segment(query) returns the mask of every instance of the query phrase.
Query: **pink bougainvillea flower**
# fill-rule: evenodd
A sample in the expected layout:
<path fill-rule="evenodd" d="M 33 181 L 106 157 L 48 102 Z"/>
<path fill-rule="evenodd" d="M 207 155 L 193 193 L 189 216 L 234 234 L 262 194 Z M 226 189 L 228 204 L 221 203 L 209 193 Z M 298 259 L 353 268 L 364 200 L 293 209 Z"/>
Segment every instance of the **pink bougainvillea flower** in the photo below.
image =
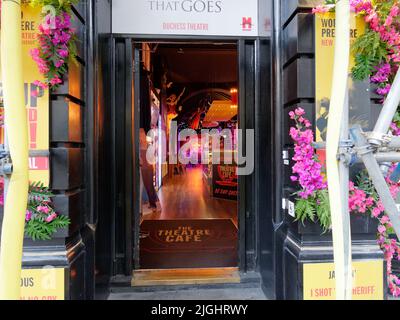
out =
<path fill-rule="evenodd" d="M 44 83 L 38 80 L 36 80 L 32 83 L 35 85 L 39 87 L 44 90 L 45 89 L 49 88 L 48 87 L 47 84 Z"/>
<path fill-rule="evenodd" d="M 400 11 L 400 9 L 398 5 L 396 4 L 394 4 L 390 11 L 389 15 L 393 17 L 395 17 L 399 15 Z"/>
<path fill-rule="evenodd" d="M 398 136 L 400 136 L 400 129 L 397 125 L 396 123 L 392 123 L 391 126 L 391 128 L 393 135 Z"/>
<path fill-rule="evenodd" d="M 352 11 L 354 11 L 356 13 L 365 13 L 369 12 L 372 8 L 372 5 L 370 1 L 360 0 L 350 0 L 350 4 Z"/>
<path fill-rule="evenodd" d="M 389 222 L 390 221 L 388 217 L 385 215 L 380 219 L 381 224 L 385 224 Z"/>
<path fill-rule="evenodd" d="M 391 90 L 391 86 L 392 85 L 388 84 L 383 87 L 377 89 L 377 93 L 382 96 L 386 96 L 390 91 Z"/>
<path fill-rule="evenodd" d="M 49 14 L 45 16 L 41 25 L 44 31 L 45 30 L 49 30 L 54 29 L 55 25 L 55 22 L 53 17 L 51 17 L 53 16 Z"/>
<path fill-rule="evenodd" d="M 61 84 L 62 82 L 62 81 L 59 77 L 55 76 L 57 77 L 52 78 L 50 82 L 50 84 L 54 86 L 54 85 Z"/>
<path fill-rule="evenodd" d="M 386 232 L 386 227 L 382 225 L 381 224 L 378 228 L 378 232 L 382 234 Z"/>
<path fill-rule="evenodd" d="M 64 64 L 64 60 L 61 59 L 57 61 L 56 60 L 55 65 L 58 69 L 59 68 Z"/>
<path fill-rule="evenodd" d="M 378 29 L 379 23 L 379 18 L 376 12 L 375 11 L 371 11 L 365 18 L 365 21 L 369 23 L 371 28 L 371 29 L 376 30 Z"/>
<path fill-rule="evenodd" d="M 27 221 L 27 222 L 31 220 L 32 216 L 32 215 L 31 211 L 27 210 L 26 209 L 25 221 Z"/>
<path fill-rule="evenodd" d="M 296 122 L 297 129 L 294 127 L 290 128 L 289 134 L 296 144 L 294 149 L 295 153 L 292 159 L 296 162 L 292 169 L 293 176 L 290 177 L 293 182 L 297 181 L 303 189 L 299 192 L 299 196 L 305 199 L 313 195 L 316 191 L 326 189 L 327 185 L 324 177 L 322 174 L 322 166 L 316 159 L 314 148 L 312 146 L 314 139 L 313 130 L 308 129 L 312 124 L 304 117 L 305 113 L 304 109 L 298 107 L 294 112 L 289 114 Z"/>
<path fill-rule="evenodd" d="M 54 213 L 50 215 L 44 220 L 48 223 L 49 223 L 56 219 L 57 218 L 57 214 L 55 213 Z"/>
<path fill-rule="evenodd" d="M 39 32 L 37 36 L 38 47 L 30 51 L 32 58 L 36 63 L 40 73 L 44 75 L 45 79 L 45 84 L 52 89 L 56 88 L 62 81 L 62 77 L 65 70 L 64 66 L 66 59 L 70 54 L 71 43 L 71 39 L 73 39 L 75 31 L 71 27 L 71 15 L 67 12 L 60 12 L 54 17 L 47 14 L 38 28 Z"/>
<path fill-rule="evenodd" d="M 392 71 L 391 69 L 391 65 L 388 63 L 384 63 L 375 68 L 376 69 L 376 73 L 375 75 L 371 77 L 371 82 L 378 83 L 384 83 L 388 81 Z"/>
<path fill-rule="evenodd" d="M 68 50 L 64 49 L 61 49 L 57 51 L 58 55 L 63 58 L 64 58 L 68 57 L 69 53 Z"/>
<path fill-rule="evenodd" d="M 38 57 L 40 54 L 40 52 L 38 48 L 34 48 L 30 50 L 30 53 L 32 57 Z"/>
<path fill-rule="evenodd" d="M 300 107 L 295 110 L 295 115 L 299 116 L 300 117 L 305 115 L 305 112 L 303 108 Z M 300 122 L 303 122 L 304 120 L 304 118 L 302 118 L 302 120 L 299 119 Z"/>
<path fill-rule="evenodd" d="M 48 206 L 38 206 L 37 209 L 37 211 L 47 214 L 51 211 L 50 210 Z"/>
<path fill-rule="evenodd" d="M 314 14 L 319 13 L 324 13 L 329 12 L 330 8 L 327 6 L 321 5 L 320 5 L 316 6 L 316 7 L 312 9 L 312 13 Z"/>

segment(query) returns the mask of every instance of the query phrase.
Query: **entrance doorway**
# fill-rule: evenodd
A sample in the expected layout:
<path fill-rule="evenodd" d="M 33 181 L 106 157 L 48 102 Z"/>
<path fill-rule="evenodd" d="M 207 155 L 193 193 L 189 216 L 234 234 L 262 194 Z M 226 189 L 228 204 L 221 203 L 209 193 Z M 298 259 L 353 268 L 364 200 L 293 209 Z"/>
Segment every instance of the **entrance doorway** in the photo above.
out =
<path fill-rule="evenodd" d="M 146 234 L 140 227 L 147 221 L 169 220 L 160 218 L 168 206 L 162 204 L 170 182 L 177 181 L 186 182 L 183 177 L 197 168 L 201 168 L 204 197 L 201 203 L 197 202 L 189 207 L 193 208 L 200 205 L 209 206 L 200 220 L 230 220 L 236 231 L 236 256 L 231 264 L 221 264 L 217 267 L 203 263 L 190 267 L 182 265 L 174 268 L 186 274 L 186 270 L 195 271 L 206 268 L 206 273 L 210 274 L 210 267 L 218 270 L 228 268 L 237 281 L 257 267 L 257 257 L 259 250 L 257 238 L 258 230 L 257 201 L 269 202 L 262 188 L 254 188 L 261 179 L 254 173 L 237 176 L 237 185 L 230 191 L 218 192 L 237 196 L 232 200 L 215 197 L 207 198 L 216 188 L 207 187 L 203 164 L 196 166 L 189 164 L 182 168 L 172 164 L 160 162 L 152 164 L 154 188 L 160 201 L 157 207 L 161 212 L 142 212 L 143 203 L 141 189 L 140 150 L 140 138 L 144 92 L 142 83 L 146 78 L 149 83 L 147 94 L 155 91 L 150 86 L 161 90 L 156 94 L 159 104 L 167 104 L 167 99 L 175 92 L 177 99 L 186 87 L 177 107 L 178 115 L 185 110 L 183 105 L 189 105 L 188 110 L 197 111 L 198 107 L 193 101 L 207 91 L 215 101 L 221 101 L 221 105 L 229 103 L 229 109 L 235 110 L 234 106 L 237 98 L 237 115 L 231 117 L 232 123 L 221 125 L 234 131 L 234 124 L 246 134 L 239 145 L 240 152 L 246 159 L 245 166 L 254 157 L 248 156 L 247 132 L 254 133 L 256 124 L 256 111 L 258 116 L 258 124 L 266 122 L 269 118 L 269 109 L 260 107 L 269 101 L 266 94 L 260 94 L 259 88 L 270 75 L 265 62 L 258 72 L 255 63 L 267 60 L 270 47 L 263 42 L 244 39 L 216 39 L 212 40 L 198 39 L 193 40 L 164 38 L 138 41 L 131 37 L 114 39 L 111 48 L 115 54 L 112 63 L 113 70 L 110 124 L 111 128 L 110 147 L 112 182 L 109 186 L 113 198 L 110 229 L 113 242 L 111 255 L 114 275 L 124 275 L 126 280 L 131 278 L 133 269 L 135 275 L 143 271 L 141 260 L 141 244 Z M 208 73 L 212 75 L 211 88 L 198 87 L 196 91 L 189 94 L 190 86 L 184 83 L 180 86 L 178 81 L 169 81 L 163 74 L 160 81 L 158 76 L 152 80 L 143 72 L 144 66 L 143 56 L 145 51 L 155 56 L 159 49 L 170 46 L 178 56 L 179 66 L 183 65 L 183 52 L 190 53 L 189 47 L 197 47 L 196 51 L 230 52 L 232 63 L 226 64 L 226 57 L 218 65 L 227 66 L 228 72 L 236 72 L 236 76 L 221 92 L 220 87 L 214 79 L 226 72 L 215 72 L 216 68 L 212 68 Z M 215 198 L 230 205 L 236 210 L 236 220 L 232 210 L 222 211 L 215 203 L 212 207 L 209 200 Z M 255 150 L 269 146 L 267 138 L 261 139 L 255 134 Z M 263 172 L 267 170 L 262 157 L 256 157 L 254 167 Z M 189 219 L 184 219 L 178 216 L 181 207 L 177 207 L 171 220 L 195 220 L 194 215 Z M 219 170 L 225 172 L 228 182 L 234 182 L 232 168 Z M 170 272 L 170 265 L 156 266 L 144 270 L 162 270 Z M 164 70 L 156 66 L 161 59 L 150 59 L 152 70 Z M 208 127 L 204 112 L 200 112 L 200 121 Z M 182 123 L 188 127 L 192 119 L 188 115 Z M 161 145 L 161 155 L 164 146 L 169 154 L 169 143 L 168 138 L 166 143 Z M 259 132 L 268 132 L 270 127 L 263 124 Z M 186 195 L 182 195 L 179 200 L 190 200 Z M 194 183 L 187 183 L 187 187 L 195 188 Z M 161 80 L 166 84 L 163 88 L 158 84 Z M 189 67 L 198 65 L 194 59 Z M 162 120 L 158 122 L 166 127 L 166 121 Z M 174 202 L 167 201 L 170 207 L 174 207 Z M 217 210 L 219 216 L 210 215 Z M 223 267 L 220 265 L 234 265 L 234 267 Z M 146 103 L 153 104 L 153 97 Z M 178 189 L 171 188 L 171 195 Z M 148 141 L 151 146 L 155 147 L 152 141 Z M 187 76 L 197 74 L 187 72 Z M 185 256 L 184 260 L 194 260 Z M 180 146 L 184 145 L 186 141 L 181 141 Z M 185 167 L 187 171 L 179 174 Z M 143 45 L 151 45 L 146 49 Z M 215 277 L 220 279 L 216 272 Z M 161 171 L 161 179 L 158 178 Z"/>
<path fill-rule="evenodd" d="M 134 86 L 133 100 L 135 131 L 139 141 L 133 151 L 140 165 L 136 172 L 139 181 L 135 218 L 136 249 L 134 255 L 137 269 L 153 270 L 226 268 L 230 272 L 239 266 L 238 180 L 235 162 L 238 149 L 237 132 L 239 125 L 238 78 L 238 56 L 236 43 L 151 42 L 133 43 L 135 65 L 133 78 Z"/>

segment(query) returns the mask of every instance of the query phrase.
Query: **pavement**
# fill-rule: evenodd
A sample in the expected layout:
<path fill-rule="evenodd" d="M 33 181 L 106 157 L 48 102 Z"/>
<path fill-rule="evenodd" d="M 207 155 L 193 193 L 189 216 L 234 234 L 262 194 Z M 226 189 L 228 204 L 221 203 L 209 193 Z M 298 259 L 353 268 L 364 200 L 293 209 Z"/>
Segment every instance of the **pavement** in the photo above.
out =
<path fill-rule="evenodd" d="M 140 292 L 113 292 L 109 295 L 108 300 L 218 300 L 268 300 L 260 287 L 253 287 L 251 288 L 225 288 L 217 289 L 197 288 L 174 290 L 168 290 Z"/>

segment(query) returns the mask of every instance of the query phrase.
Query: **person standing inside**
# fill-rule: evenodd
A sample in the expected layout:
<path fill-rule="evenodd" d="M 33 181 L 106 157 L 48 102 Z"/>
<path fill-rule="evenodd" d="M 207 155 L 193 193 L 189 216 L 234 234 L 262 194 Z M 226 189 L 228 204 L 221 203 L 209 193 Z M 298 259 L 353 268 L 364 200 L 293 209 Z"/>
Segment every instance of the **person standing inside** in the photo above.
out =
<path fill-rule="evenodd" d="M 149 203 L 149 207 L 155 214 L 161 211 L 157 208 L 158 197 L 154 187 L 153 180 L 153 167 L 147 160 L 146 153 L 147 155 L 148 144 L 145 131 L 142 127 L 140 130 L 140 165 L 143 183 L 145 189 L 148 196 Z"/>

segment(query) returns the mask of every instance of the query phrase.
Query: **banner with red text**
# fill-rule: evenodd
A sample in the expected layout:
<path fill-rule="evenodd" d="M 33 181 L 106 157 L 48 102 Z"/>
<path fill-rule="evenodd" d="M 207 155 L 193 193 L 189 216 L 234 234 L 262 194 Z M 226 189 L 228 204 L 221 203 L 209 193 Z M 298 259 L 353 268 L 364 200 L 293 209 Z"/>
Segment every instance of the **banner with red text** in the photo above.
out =
<path fill-rule="evenodd" d="M 66 269 L 48 266 L 38 269 L 23 269 L 21 275 L 21 293 L 20 300 L 36 301 L 41 300 L 64 300 L 65 298 L 66 283 L 65 279 L 66 275 Z"/>
<path fill-rule="evenodd" d="M 353 300 L 384 300 L 384 266 L 382 260 L 372 260 L 370 261 L 353 261 Z M 307 263 L 303 265 L 303 300 L 336 300 L 336 294 L 335 289 L 336 285 L 334 265 L 333 263 Z"/>

